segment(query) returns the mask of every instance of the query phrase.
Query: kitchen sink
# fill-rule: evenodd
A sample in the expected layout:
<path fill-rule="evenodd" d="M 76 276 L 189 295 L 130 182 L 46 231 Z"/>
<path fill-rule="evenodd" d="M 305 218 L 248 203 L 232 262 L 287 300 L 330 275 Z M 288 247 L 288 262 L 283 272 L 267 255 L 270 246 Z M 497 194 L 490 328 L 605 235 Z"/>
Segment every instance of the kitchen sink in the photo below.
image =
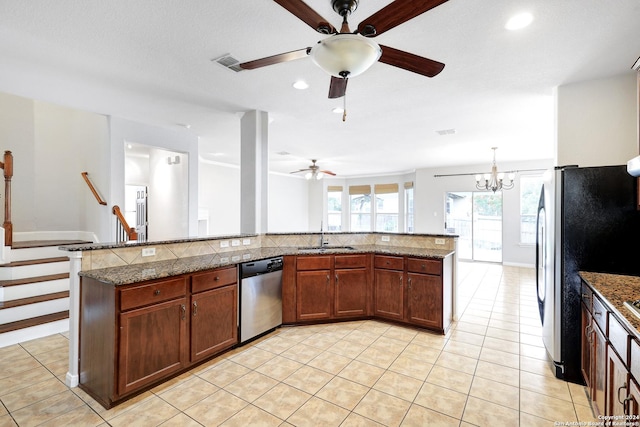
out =
<path fill-rule="evenodd" d="M 626 308 L 637 317 L 640 318 L 640 300 L 635 300 L 633 301 L 625 301 L 623 305 Z"/>
<path fill-rule="evenodd" d="M 351 246 L 336 246 L 327 245 L 323 246 L 303 247 L 298 247 L 298 252 L 301 253 L 311 253 L 322 252 L 330 250 L 355 250 L 355 248 Z"/>

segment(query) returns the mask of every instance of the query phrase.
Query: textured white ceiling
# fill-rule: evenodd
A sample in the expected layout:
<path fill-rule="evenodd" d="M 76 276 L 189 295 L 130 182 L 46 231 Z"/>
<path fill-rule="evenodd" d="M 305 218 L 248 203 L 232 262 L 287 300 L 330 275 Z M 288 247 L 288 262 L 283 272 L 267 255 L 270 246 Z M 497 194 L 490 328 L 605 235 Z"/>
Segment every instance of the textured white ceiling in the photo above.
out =
<path fill-rule="evenodd" d="M 498 162 L 553 157 L 553 88 L 559 85 L 629 72 L 640 53 L 638 30 L 640 0 L 452 0 L 376 38 L 377 42 L 446 63 L 443 73 L 431 79 L 380 63 L 349 82 L 347 98 L 348 116 L 345 123 L 331 110 L 343 101 L 327 99 L 329 79 L 309 58 L 250 71 L 232 72 L 210 61 L 228 52 L 242 62 L 313 45 L 323 38 L 272 0 L 223 1 L 219 0 L 55 0 L 0 0 L 0 91 L 167 127 L 189 124 L 192 131 L 201 136 L 203 157 L 237 164 L 239 156 L 239 113 L 255 109 L 270 112 L 269 144 L 272 170 L 286 172 L 307 166 L 311 158 L 319 159 L 319 165 L 343 176 L 402 172 L 425 167 L 490 163 L 492 146 L 498 146 Z M 350 17 L 351 28 L 391 1 L 387 0 L 361 0 L 358 10 Z M 535 16 L 532 26 L 518 32 L 505 31 L 504 24 L 512 14 L 527 10 Z M 308 4 L 338 27 L 340 22 L 328 0 L 307 0 Z M 291 86 L 296 79 L 305 79 L 311 88 L 300 92 Z M 435 131 L 456 128 L 456 135 L 440 136 Z"/>

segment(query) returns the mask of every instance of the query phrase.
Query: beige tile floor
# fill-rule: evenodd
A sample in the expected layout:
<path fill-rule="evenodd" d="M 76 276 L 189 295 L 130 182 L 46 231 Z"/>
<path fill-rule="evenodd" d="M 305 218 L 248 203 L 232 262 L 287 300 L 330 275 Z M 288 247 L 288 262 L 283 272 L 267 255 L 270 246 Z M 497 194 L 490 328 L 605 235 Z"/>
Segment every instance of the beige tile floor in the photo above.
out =
<path fill-rule="evenodd" d="M 64 385 L 68 354 L 68 338 L 62 335 L 56 335 L 0 349 L 0 426 L 240 426 L 552 426 L 557 421 L 595 421 L 583 387 L 555 379 L 545 361 L 535 300 L 534 270 L 487 264 L 459 263 L 461 317 L 450 332 L 443 336 L 377 321 L 364 321 L 335 324 L 282 328 L 258 341 L 228 353 L 110 410 L 106 410 L 77 388 L 70 389 Z"/>

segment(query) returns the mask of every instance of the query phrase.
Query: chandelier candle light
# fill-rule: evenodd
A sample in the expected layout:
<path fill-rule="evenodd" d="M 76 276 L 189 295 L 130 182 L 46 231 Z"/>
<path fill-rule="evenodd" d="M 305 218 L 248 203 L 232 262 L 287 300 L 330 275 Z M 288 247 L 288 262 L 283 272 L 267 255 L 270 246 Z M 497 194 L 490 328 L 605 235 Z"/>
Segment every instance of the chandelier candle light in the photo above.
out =
<path fill-rule="evenodd" d="M 512 189 L 514 186 L 515 173 L 511 172 L 508 173 L 508 179 L 506 183 L 504 179 L 505 173 L 498 173 L 497 168 L 495 154 L 497 147 L 492 147 L 493 153 L 493 162 L 490 174 L 483 174 L 485 175 L 478 174 L 475 176 L 476 180 L 476 188 L 480 190 L 491 190 L 495 193 L 495 191 Z"/>

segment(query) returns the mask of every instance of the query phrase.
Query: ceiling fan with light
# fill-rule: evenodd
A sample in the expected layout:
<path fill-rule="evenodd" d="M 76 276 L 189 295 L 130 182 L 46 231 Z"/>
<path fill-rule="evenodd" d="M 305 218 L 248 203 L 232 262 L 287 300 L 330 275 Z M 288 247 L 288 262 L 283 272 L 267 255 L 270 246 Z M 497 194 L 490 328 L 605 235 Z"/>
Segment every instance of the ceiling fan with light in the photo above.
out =
<path fill-rule="evenodd" d="M 335 176 L 335 173 L 328 170 L 320 170 L 320 167 L 316 165 L 317 160 L 311 159 L 312 163 L 308 168 L 302 169 L 295 171 L 289 172 L 292 174 L 297 173 L 306 172 L 305 177 L 308 180 L 314 179 L 314 178 L 318 180 L 322 179 L 325 174 L 328 175 Z"/>
<path fill-rule="evenodd" d="M 331 0 L 333 9 L 343 18 L 340 32 L 302 0 L 273 0 L 319 33 L 330 36 L 318 42 L 315 46 L 271 56 L 239 64 L 240 68 L 249 70 L 311 56 L 314 63 L 331 75 L 329 98 L 339 98 L 345 96 L 348 79 L 364 72 L 377 61 L 429 77 L 433 77 L 443 70 L 444 64 L 437 61 L 389 47 L 380 45 L 371 39 L 447 1 L 448 0 L 395 0 L 360 23 L 355 31 L 351 32 L 347 18 L 357 9 L 359 0 Z"/>

